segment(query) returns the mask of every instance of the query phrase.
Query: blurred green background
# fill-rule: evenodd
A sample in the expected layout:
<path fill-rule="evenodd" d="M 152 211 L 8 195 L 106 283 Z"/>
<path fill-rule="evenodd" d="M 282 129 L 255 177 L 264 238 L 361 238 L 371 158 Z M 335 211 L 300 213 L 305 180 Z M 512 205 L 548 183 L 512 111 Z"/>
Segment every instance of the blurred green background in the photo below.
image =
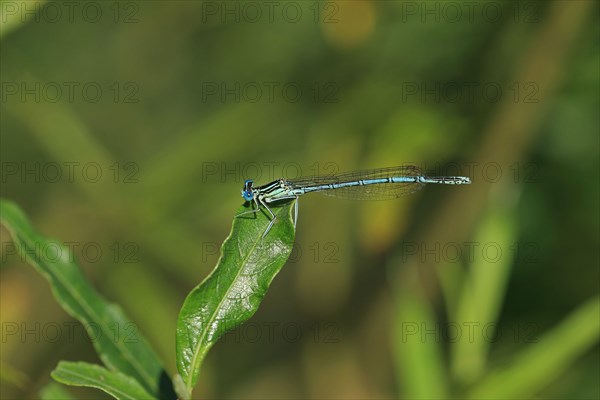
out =
<path fill-rule="evenodd" d="M 199 398 L 309 398 L 313 399 L 450 398 L 599 398 L 599 305 L 599 9 L 597 1 L 493 2 L 204 2 L 182 1 L 48 3 L 1 1 L 1 146 L 2 168 L 1 196 L 20 203 L 41 233 L 73 244 L 75 257 L 101 294 L 121 305 L 160 354 L 171 374 L 175 373 L 175 321 L 186 294 L 216 266 L 219 246 L 227 235 L 245 177 L 264 183 L 277 178 L 415 163 L 433 174 L 468 175 L 474 180 L 470 187 L 430 187 L 409 197 L 387 202 L 352 202 L 313 195 L 301 199 L 296 251 L 273 284 L 260 310 L 246 325 L 225 336 L 207 356 L 195 394 Z M 2 229 L 1 309 L 2 398 L 36 398 L 59 359 L 98 361 L 82 330 L 55 302 L 44 279 L 9 251 L 7 232 Z M 103 398 L 99 391 L 73 390 L 78 398 Z"/>

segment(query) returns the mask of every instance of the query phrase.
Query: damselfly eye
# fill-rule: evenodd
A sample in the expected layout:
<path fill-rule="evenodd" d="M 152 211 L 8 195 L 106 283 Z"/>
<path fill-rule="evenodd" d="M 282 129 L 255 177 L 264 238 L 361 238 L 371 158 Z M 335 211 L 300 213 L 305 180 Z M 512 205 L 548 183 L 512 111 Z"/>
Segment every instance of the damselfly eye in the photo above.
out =
<path fill-rule="evenodd" d="M 241 193 L 243 198 L 247 201 L 251 201 L 253 198 L 254 197 L 252 191 L 241 190 L 243 191 Z"/>
<path fill-rule="evenodd" d="M 251 201 L 253 199 L 254 195 L 252 189 L 253 181 L 251 180 L 246 180 L 244 184 L 244 186 L 241 192 L 242 197 L 247 201 Z"/>

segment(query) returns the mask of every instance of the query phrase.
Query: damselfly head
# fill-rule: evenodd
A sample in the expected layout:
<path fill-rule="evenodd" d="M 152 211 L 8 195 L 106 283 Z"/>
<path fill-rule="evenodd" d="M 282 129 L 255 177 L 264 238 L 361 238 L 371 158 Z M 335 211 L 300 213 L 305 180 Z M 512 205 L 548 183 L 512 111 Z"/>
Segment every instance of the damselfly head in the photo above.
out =
<path fill-rule="evenodd" d="M 254 195 L 252 188 L 253 184 L 253 180 L 245 180 L 244 186 L 241 192 L 242 197 L 247 201 L 251 201 L 253 199 Z"/>

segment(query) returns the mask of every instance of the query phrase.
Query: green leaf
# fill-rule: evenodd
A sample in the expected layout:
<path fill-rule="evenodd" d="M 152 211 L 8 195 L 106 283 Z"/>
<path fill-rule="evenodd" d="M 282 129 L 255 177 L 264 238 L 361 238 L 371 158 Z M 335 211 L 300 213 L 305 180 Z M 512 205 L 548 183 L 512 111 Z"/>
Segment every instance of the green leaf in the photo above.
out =
<path fill-rule="evenodd" d="M 23 256 L 49 281 L 54 296 L 67 313 L 81 322 L 88 333 L 99 356 L 106 366 L 112 370 L 118 370 L 137 379 L 149 392 L 162 399 L 175 399 L 175 395 L 171 383 L 162 367 L 158 358 L 147 342 L 138 333 L 135 325 L 127 318 L 119 307 L 104 300 L 88 282 L 72 259 L 69 249 L 59 242 L 45 238 L 34 231 L 24 213 L 14 203 L 1 199 L 0 204 L 0 220 L 10 233 L 15 243 L 18 254 Z"/>
<path fill-rule="evenodd" d="M 43 388 L 40 392 L 40 398 L 43 400 L 70 400 L 75 399 L 70 393 L 65 390 L 63 386 L 54 382 L 51 382 Z"/>
<path fill-rule="evenodd" d="M 61 361 L 51 375 L 56 381 L 67 385 L 91 387 L 99 389 L 120 400 L 128 400 L 157 399 L 152 396 L 141 386 L 137 380 L 120 372 L 110 371 L 103 367 L 96 365 L 83 362 L 71 362 Z"/>
<path fill-rule="evenodd" d="M 393 355 L 396 366 L 398 384 L 402 387 L 402 398 L 413 399 L 448 399 L 448 384 L 444 369 L 443 351 L 439 340 L 435 339 L 435 331 L 431 333 L 432 327 L 436 327 L 436 319 L 434 310 L 427 298 L 422 283 L 419 278 L 418 264 L 403 265 L 403 270 L 397 274 L 395 290 L 395 312 L 393 336 Z"/>
<path fill-rule="evenodd" d="M 486 326 L 496 323 L 504 298 L 513 262 L 510 252 L 511 244 L 515 242 L 516 229 L 515 208 L 512 202 L 503 199 L 503 204 L 494 205 L 485 216 L 475 236 L 475 244 L 481 244 L 481 251 L 475 252 L 474 259 L 459 298 L 458 306 L 454 315 L 450 315 L 450 320 L 462 326 L 468 326 L 473 323 L 479 326 Z M 473 338 L 464 337 L 451 343 L 451 369 L 457 381 L 463 385 L 467 385 L 477 381 L 485 370 L 490 343 L 483 335 L 478 335 Z"/>
<path fill-rule="evenodd" d="M 244 215 L 234 219 L 232 230 L 229 236 L 222 245 L 220 258 L 215 269 L 201 284 L 192 290 L 186 299 L 180 312 L 177 328 L 177 366 L 188 393 L 183 397 L 188 397 L 196 382 L 201 364 L 208 350 L 226 331 L 243 323 L 255 313 L 275 275 L 279 272 L 291 253 L 295 234 L 291 213 L 293 202 L 289 202 L 279 207 L 271 207 L 278 220 L 266 236 L 261 238 L 270 222 L 264 211 Z M 241 207 L 237 213 L 248 211 L 249 207 Z"/>
<path fill-rule="evenodd" d="M 530 398 L 558 377 L 561 373 L 565 372 L 576 359 L 598 343 L 600 336 L 600 322 L 597 317 L 600 313 L 600 297 L 596 296 L 582 305 L 536 343 L 532 344 L 515 356 L 508 367 L 498 369 L 492 372 L 475 387 L 471 391 L 469 398 L 476 399 L 495 399 Z"/>

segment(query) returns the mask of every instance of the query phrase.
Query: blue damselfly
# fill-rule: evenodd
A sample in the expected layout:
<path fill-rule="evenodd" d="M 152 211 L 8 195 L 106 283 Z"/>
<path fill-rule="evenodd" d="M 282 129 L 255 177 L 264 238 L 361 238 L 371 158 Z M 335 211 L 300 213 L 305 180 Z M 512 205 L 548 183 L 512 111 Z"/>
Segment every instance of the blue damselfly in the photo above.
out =
<path fill-rule="evenodd" d="M 268 213 L 270 221 L 263 235 L 264 238 L 276 221 L 276 216 L 269 207 L 269 204 L 287 200 L 297 199 L 302 195 L 312 192 L 321 192 L 326 195 L 353 200 L 380 200 L 393 199 L 420 190 L 426 183 L 439 184 L 460 185 L 472 183 L 468 177 L 456 176 L 446 176 L 432 177 L 426 176 L 417 166 L 402 166 L 386 168 L 358 171 L 338 174 L 292 179 L 286 179 L 282 178 L 262 186 L 254 187 L 254 180 L 246 180 L 241 193 L 244 199 L 257 207 L 237 215 L 259 212 L 261 205 Z M 298 212 L 298 201 L 295 205 L 294 225 L 296 223 Z"/>

